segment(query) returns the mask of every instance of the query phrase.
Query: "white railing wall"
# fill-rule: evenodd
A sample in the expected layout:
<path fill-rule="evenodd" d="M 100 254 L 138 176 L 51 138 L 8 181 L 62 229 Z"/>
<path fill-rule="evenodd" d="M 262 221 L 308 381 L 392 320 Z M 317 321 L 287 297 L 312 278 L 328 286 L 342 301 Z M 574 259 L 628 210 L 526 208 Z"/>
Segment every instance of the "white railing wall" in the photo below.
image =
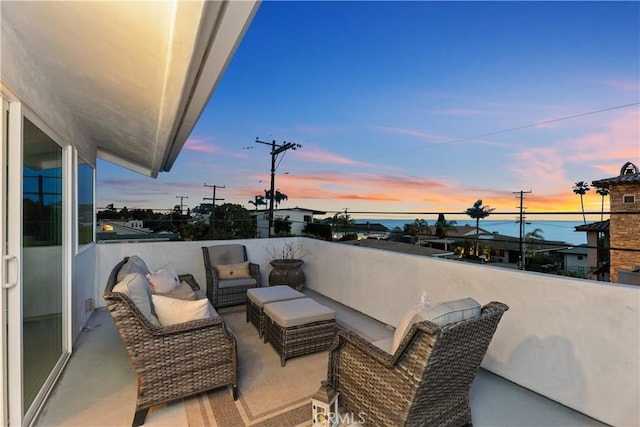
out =
<path fill-rule="evenodd" d="M 492 301 L 505 302 L 510 308 L 501 322 L 483 363 L 484 368 L 527 388 L 608 424 L 622 426 L 640 425 L 639 407 L 640 315 L 640 287 L 583 280 L 419 256 L 305 239 L 305 247 L 311 252 L 305 268 L 309 288 L 395 327 L 406 310 L 416 304 L 422 291 L 427 291 L 432 303 L 470 296 L 483 304 Z"/>
<path fill-rule="evenodd" d="M 263 284 L 267 283 L 271 249 L 287 242 L 299 242 L 308 253 L 303 266 L 309 288 L 390 325 L 395 325 L 407 309 L 414 306 L 423 291 L 427 291 L 432 303 L 470 296 L 482 303 L 501 301 L 510 306 L 499 326 L 483 364 L 484 368 L 527 388 L 601 421 L 613 425 L 640 425 L 638 409 L 639 394 L 640 326 L 640 287 L 603 283 L 404 254 L 303 238 L 287 239 L 254 239 L 232 241 L 247 245 L 249 259 L 261 265 Z M 130 243 L 96 244 L 95 295 L 101 296 L 111 268 L 125 256 L 136 254 L 142 257 L 153 271 L 171 261 L 181 273 L 192 273 L 203 289 L 206 284 L 200 246 L 230 243 L 230 241 L 200 241 L 196 242 Z M 105 305 L 101 297 L 95 302 Z"/>

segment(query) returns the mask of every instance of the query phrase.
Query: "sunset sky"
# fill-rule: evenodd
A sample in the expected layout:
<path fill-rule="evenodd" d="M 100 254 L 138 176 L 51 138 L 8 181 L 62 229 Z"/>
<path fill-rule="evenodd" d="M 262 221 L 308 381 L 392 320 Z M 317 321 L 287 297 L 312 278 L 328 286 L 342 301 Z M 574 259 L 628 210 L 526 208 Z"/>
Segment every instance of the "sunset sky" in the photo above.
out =
<path fill-rule="evenodd" d="M 187 196 L 184 208 L 197 206 L 213 193 L 204 184 L 224 186 L 215 196 L 254 209 L 248 202 L 269 187 L 270 149 L 254 140 L 300 143 L 304 148 L 284 154 L 277 170 L 276 187 L 289 198 L 280 207 L 306 207 L 325 211 L 376 212 L 462 212 L 478 199 L 499 211 L 516 211 L 514 192 L 532 190 L 525 203 L 529 211 L 580 211 L 580 198 L 572 192 L 573 183 L 617 176 L 625 161 L 640 162 L 640 2 L 264 2 L 261 6 L 203 114 L 172 169 L 154 180 L 99 160 L 97 171 L 97 206 L 168 209 L 181 202 L 176 196 Z M 601 199 L 592 189 L 585 197 L 585 210 L 599 211 Z"/>

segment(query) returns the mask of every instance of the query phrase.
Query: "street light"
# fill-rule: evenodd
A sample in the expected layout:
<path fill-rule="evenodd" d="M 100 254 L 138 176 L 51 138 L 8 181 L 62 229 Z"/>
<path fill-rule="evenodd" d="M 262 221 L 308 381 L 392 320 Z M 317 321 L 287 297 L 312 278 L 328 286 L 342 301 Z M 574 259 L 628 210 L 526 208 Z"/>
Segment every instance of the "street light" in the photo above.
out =
<path fill-rule="evenodd" d="M 271 147 L 271 167 L 270 186 L 269 209 L 269 224 L 268 237 L 271 237 L 273 226 L 273 221 L 274 217 L 273 213 L 275 193 L 275 180 L 276 162 L 278 155 L 285 152 L 290 149 L 295 150 L 302 148 L 301 144 L 289 142 L 284 142 L 279 146 L 273 139 L 271 143 L 267 142 L 261 141 L 256 137 L 255 143 L 267 145 Z"/>

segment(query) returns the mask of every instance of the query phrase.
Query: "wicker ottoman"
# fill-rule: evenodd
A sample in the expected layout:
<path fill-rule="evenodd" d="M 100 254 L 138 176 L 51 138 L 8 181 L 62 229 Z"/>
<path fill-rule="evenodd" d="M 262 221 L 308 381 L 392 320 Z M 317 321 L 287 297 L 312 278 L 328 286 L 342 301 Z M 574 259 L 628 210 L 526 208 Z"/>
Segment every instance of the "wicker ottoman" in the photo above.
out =
<path fill-rule="evenodd" d="M 279 285 L 277 286 L 254 288 L 247 290 L 246 315 L 246 322 L 250 321 L 258 329 L 259 337 L 262 337 L 264 332 L 264 313 L 263 309 L 266 304 L 281 301 L 302 298 L 306 296 L 302 293 L 297 291 L 287 285 Z"/>
<path fill-rule="evenodd" d="M 281 357 L 281 364 L 284 368 L 287 359 L 298 356 L 325 350 L 331 346 L 334 338 L 336 326 L 335 311 L 308 298 L 297 299 L 270 303 L 264 306 L 265 324 L 264 339 L 271 344 Z"/>

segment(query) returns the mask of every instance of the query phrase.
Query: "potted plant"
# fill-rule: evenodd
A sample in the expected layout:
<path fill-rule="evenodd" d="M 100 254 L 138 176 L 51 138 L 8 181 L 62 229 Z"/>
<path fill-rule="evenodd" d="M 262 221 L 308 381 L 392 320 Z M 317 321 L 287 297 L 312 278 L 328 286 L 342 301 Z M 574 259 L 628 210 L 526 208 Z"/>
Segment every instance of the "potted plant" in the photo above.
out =
<path fill-rule="evenodd" d="M 268 281 L 270 286 L 281 285 L 285 284 L 299 291 L 305 286 L 305 276 L 301 267 L 304 262 L 302 258 L 309 253 L 304 251 L 300 243 L 286 242 L 278 251 L 274 246 L 268 251 L 272 258 L 269 264 L 273 267 L 269 275 Z"/>

